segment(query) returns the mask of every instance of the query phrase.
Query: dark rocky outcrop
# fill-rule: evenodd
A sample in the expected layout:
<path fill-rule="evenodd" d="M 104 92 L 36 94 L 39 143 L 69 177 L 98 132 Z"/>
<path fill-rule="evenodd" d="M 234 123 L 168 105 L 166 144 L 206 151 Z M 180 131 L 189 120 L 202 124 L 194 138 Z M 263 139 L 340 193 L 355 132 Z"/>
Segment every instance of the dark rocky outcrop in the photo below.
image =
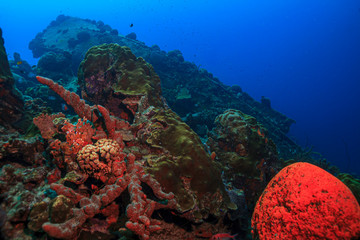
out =
<path fill-rule="evenodd" d="M 24 102 L 20 93 L 16 88 L 14 84 L 15 82 L 14 78 L 11 72 L 8 60 L 6 51 L 4 45 L 4 40 L 2 37 L 2 31 L 0 28 L 0 113 L 1 111 L 0 120 L 0 125 L 8 129 L 21 129 L 21 119 L 24 113 Z"/>

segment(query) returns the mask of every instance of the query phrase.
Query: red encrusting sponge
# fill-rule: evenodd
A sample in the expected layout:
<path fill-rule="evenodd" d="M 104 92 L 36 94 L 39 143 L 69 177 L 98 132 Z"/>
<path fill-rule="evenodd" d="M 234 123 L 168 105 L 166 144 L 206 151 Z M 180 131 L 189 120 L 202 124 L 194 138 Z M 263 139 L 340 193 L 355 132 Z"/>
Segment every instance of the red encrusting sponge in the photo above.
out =
<path fill-rule="evenodd" d="M 308 163 L 300 162 L 288 166 L 281 170 L 269 183 L 257 203 L 252 217 L 253 239 L 314 239 L 360 239 L 360 209 L 359 204 L 349 188 L 334 176 L 322 169 L 314 165 Z"/>

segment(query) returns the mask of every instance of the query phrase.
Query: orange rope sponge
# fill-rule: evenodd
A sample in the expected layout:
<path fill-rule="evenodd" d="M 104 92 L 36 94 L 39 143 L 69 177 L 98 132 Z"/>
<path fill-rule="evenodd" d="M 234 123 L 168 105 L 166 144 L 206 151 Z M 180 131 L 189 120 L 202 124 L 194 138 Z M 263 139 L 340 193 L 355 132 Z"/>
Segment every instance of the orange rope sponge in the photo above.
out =
<path fill-rule="evenodd" d="M 324 170 L 314 165 L 308 163 L 300 162 L 288 166 L 281 170 L 269 183 L 257 203 L 252 218 L 253 235 L 254 239 L 311 239 L 315 240 L 326 239 L 356 239 L 360 238 L 360 209 L 359 204 L 349 188 L 335 177 Z"/>

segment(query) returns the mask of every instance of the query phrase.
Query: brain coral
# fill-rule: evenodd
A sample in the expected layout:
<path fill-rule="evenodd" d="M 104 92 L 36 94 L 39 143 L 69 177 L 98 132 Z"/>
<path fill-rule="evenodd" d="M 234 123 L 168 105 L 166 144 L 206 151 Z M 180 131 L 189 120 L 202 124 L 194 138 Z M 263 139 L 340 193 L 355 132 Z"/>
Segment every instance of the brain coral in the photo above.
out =
<path fill-rule="evenodd" d="M 255 239 L 358 239 L 360 236 L 360 208 L 358 203 L 351 191 L 339 180 L 329 173 L 318 167 L 308 163 L 300 162 L 286 167 L 279 172 L 269 183 L 256 205 L 252 219 L 253 234 Z"/>
<path fill-rule="evenodd" d="M 77 161 L 79 165 L 81 170 L 90 175 L 104 182 L 108 181 L 111 176 L 118 176 L 122 175 L 125 170 L 125 161 L 124 163 L 125 154 L 122 153 L 123 146 L 120 146 L 115 140 L 107 139 L 100 139 L 94 144 L 96 145 L 89 144 L 85 146 L 78 152 L 77 157 Z"/>

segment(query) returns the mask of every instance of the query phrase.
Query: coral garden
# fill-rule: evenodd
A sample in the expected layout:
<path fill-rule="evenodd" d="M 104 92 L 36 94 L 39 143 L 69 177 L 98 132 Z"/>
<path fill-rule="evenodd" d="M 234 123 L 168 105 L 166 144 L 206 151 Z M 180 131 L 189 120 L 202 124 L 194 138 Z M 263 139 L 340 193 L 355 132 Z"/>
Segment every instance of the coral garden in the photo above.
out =
<path fill-rule="evenodd" d="M 294 121 L 271 108 L 270 99 L 257 102 L 237 86 L 226 86 L 204 69 L 199 69 L 195 64 L 185 61 L 180 51 L 163 52 L 157 45 L 149 47 L 136 39 L 136 33 L 122 37 L 117 31 L 104 23 L 61 15 L 30 42 L 29 47 L 39 59 L 37 66 L 32 67 L 17 54 L 9 62 L 0 36 L 0 235 L 4 239 L 182 239 L 358 239 L 360 234 L 359 179 L 349 174 L 340 173 L 327 166 L 325 170 L 304 161 L 317 163 L 309 154 L 286 135 Z M 337 173 L 337 178 L 326 171 Z"/>

